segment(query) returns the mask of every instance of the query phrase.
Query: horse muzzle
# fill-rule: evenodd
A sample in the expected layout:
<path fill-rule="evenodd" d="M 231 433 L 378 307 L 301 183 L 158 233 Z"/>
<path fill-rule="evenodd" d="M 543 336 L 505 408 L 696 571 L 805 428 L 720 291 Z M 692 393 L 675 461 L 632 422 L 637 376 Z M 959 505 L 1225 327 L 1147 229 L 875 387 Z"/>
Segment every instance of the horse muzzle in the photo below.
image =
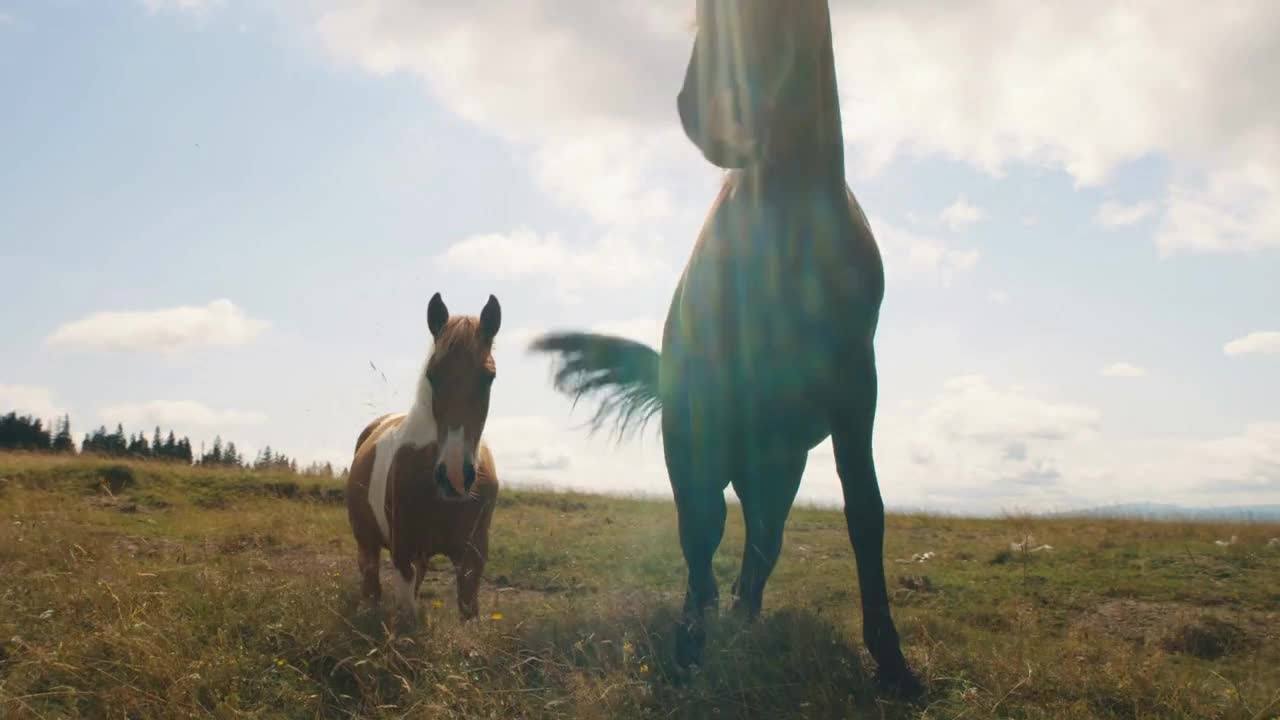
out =
<path fill-rule="evenodd" d="M 476 469 L 473 462 L 470 458 L 465 458 L 461 464 L 461 479 L 456 477 L 450 472 L 451 467 L 444 462 L 437 464 L 435 471 L 435 480 L 439 497 L 447 501 L 460 502 L 469 499 L 476 479 Z"/>

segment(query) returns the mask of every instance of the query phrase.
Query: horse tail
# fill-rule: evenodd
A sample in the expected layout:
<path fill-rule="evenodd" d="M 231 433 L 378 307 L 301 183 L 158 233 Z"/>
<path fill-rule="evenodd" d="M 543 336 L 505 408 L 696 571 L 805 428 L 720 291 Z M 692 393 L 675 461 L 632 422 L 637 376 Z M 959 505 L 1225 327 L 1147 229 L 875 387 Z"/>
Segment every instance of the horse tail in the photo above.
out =
<path fill-rule="evenodd" d="M 531 351 L 557 355 L 553 385 L 556 390 L 573 397 L 574 406 L 582 397 L 598 393 L 602 395 L 599 406 L 589 424 L 592 432 L 601 429 L 612 417 L 620 439 L 633 427 L 643 428 L 649 419 L 661 409 L 659 390 L 660 353 L 648 345 L 621 337 L 602 334 L 568 332 L 543 334 L 528 346 Z"/>

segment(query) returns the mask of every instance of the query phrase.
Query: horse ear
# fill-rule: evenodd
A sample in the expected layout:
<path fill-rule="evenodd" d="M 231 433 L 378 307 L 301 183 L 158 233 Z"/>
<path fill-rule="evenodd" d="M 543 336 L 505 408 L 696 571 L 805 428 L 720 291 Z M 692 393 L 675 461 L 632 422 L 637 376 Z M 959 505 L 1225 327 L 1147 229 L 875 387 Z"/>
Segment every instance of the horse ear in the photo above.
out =
<path fill-rule="evenodd" d="M 482 333 L 491 341 L 499 331 L 501 323 L 501 307 L 496 297 L 491 294 L 480 315 L 480 324 Z"/>
<path fill-rule="evenodd" d="M 440 293 L 436 292 L 430 300 L 427 313 L 428 327 L 433 337 L 437 337 L 445 325 L 449 317 L 449 312 L 441 297 Z"/>

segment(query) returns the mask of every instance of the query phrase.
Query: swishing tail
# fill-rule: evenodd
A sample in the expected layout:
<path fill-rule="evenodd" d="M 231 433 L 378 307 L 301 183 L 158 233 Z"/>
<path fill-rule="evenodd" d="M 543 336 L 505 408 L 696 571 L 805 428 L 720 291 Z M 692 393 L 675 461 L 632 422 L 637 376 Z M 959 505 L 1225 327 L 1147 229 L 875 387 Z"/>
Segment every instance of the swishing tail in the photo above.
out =
<path fill-rule="evenodd" d="M 557 358 L 553 385 L 559 391 L 573 397 L 575 406 L 582 397 L 598 393 L 603 396 L 590 425 L 592 433 L 604 426 L 612 417 L 620 439 L 633 427 L 643 428 L 649 419 L 661 409 L 658 387 L 659 379 L 660 354 L 652 348 L 639 342 L 615 336 L 586 333 L 548 333 L 534 340 L 529 347 L 530 351 L 556 354 Z"/>

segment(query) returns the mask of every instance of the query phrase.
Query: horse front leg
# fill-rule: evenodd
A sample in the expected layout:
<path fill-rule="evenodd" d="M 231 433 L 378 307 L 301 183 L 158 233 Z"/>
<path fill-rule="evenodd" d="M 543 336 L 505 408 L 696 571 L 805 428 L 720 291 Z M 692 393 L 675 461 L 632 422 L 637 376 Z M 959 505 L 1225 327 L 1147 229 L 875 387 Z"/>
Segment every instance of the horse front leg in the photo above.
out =
<path fill-rule="evenodd" d="M 852 363 L 855 382 L 842 393 L 842 400 L 832 414 L 832 439 L 838 474 L 842 485 L 847 526 L 854 552 L 861 598 L 864 642 L 878 665 L 882 688 L 890 692 L 909 697 L 917 696 L 923 691 L 919 681 L 908 666 L 901 650 L 900 639 L 891 615 L 883 562 L 885 515 L 872 452 L 872 437 L 876 400 L 877 382 L 872 351 L 868 349 L 863 363 Z"/>
<path fill-rule="evenodd" d="M 476 618 L 479 613 L 479 590 L 487 558 L 488 549 L 487 534 L 480 534 L 469 542 L 466 548 L 455 554 L 453 558 L 456 578 L 457 604 L 462 621 L 468 621 Z"/>

